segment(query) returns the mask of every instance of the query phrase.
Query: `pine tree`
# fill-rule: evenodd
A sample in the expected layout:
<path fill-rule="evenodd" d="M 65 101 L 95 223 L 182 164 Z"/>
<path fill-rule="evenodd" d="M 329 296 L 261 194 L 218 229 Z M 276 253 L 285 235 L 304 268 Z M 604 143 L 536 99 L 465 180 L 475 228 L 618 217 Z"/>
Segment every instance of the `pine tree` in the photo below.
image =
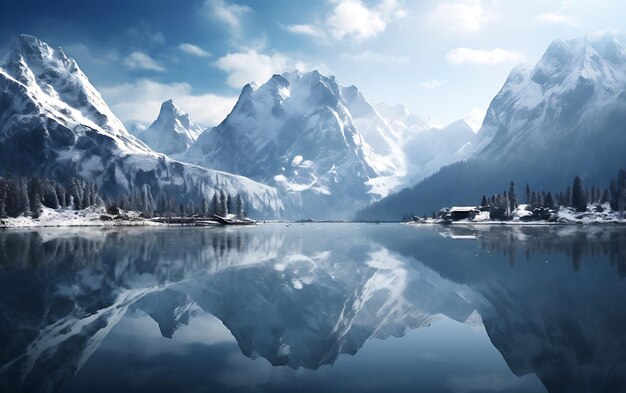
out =
<path fill-rule="evenodd" d="M 488 206 L 488 202 L 486 196 L 487 195 L 483 195 L 482 197 L 481 204 L 482 207 L 486 207 Z"/>
<path fill-rule="evenodd" d="M 220 193 L 219 214 L 220 216 L 225 217 L 228 215 L 227 205 L 226 196 L 224 192 L 222 190 Z"/>
<path fill-rule="evenodd" d="M 510 211 L 511 211 L 515 210 L 518 206 L 517 198 L 515 190 L 515 186 L 513 180 L 512 182 L 511 180 L 509 189 L 508 196 L 510 203 Z"/>
<path fill-rule="evenodd" d="M 83 209 L 84 209 L 88 208 L 91 204 L 90 205 L 90 200 L 89 191 L 85 191 L 84 193 L 83 191 L 83 198 L 81 203 L 80 204 L 80 208 Z"/>
<path fill-rule="evenodd" d="M 229 194 L 227 196 L 227 204 L 226 202 L 227 207 L 227 211 L 232 214 L 232 213 L 237 214 L 236 209 L 234 198 Z"/>
<path fill-rule="evenodd" d="M 576 176 L 573 183 L 572 192 L 572 207 L 578 211 L 583 212 L 587 210 L 587 202 L 585 194 L 583 189 L 581 177 Z"/>
<path fill-rule="evenodd" d="M 567 190 L 565 196 L 564 202 L 564 206 L 569 207 L 571 206 L 572 202 L 572 193 L 570 188 L 568 185 Z"/>
<path fill-rule="evenodd" d="M 31 205 L 30 209 L 32 218 L 37 218 L 41 215 L 42 209 L 41 197 L 40 196 L 36 191 L 29 199 L 30 199 L 30 205 Z"/>
<path fill-rule="evenodd" d="M 208 213 L 208 203 L 206 197 L 207 196 L 203 196 L 201 203 L 199 214 L 202 217 L 206 217 Z"/>
<path fill-rule="evenodd" d="M 241 194 L 237 194 L 236 199 L 236 214 L 238 219 L 242 219 L 245 217 L 244 214 L 244 205 L 243 200 L 240 195 Z"/>
<path fill-rule="evenodd" d="M 600 203 L 603 204 L 608 203 L 610 199 L 609 194 L 609 193 L 608 189 L 605 189 L 603 193 L 601 198 L 600 199 Z"/>
<path fill-rule="evenodd" d="M 549 191 L 546 195 L 546 196 L 544 199 L 544 207 L 550 209 L 554 209 L 554 201 L 552 196 L 550 192 Z"/>
<path fill-rule="evenodd" d="M 212 198 L 211 207 L 211 214 L 219 215 L 220 213 L 219 194 L 220 193 L 216 190 L 215 190 Z"/>
<path fill-rule="evenodd" d="M 528 184 L 526 184 L 525 191 L 526 199 L 526 203 L 529 204 L 530 204 L 530 188 Z"/>
<path fill-rule="evenodd" d="M 531 209 L 533 209 L 533 210 L 539 206 L 539 203 L 538 198 L 536 192 L 533 191 L 531 196 L 530 205 Z"/>
<path fill-rule="evenodd" d="M 19 182 L 19 186 L 20 200 L 20 214 L 28 215 L 30 207 L 30 200 L 28 195 L 28 191 L 27 180 L 24 178 L 20 178 Z"/>
<path fill-rule="evenodd" d="M 596 195 L 596 190 L 595 186 L 591 188 L 590 194 L 589 203 L 593 203 L 592 204 L 597 202 Z"/>
<path fill-rule="evenodd" d="M 7 182 L 5 178 L 0 177 L 0 219 L 5 218 L 7 217 L 6 210 L 7 187 Z"/>

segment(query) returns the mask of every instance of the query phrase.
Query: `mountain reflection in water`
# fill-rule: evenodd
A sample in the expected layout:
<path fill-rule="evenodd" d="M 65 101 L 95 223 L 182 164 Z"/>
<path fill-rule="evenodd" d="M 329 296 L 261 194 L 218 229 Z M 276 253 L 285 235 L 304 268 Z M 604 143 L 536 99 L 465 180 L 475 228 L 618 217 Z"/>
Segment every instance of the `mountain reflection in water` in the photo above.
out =
<path fill-rule="evenodd" d="M 245 357 L 266 359 L 274 366 L 311 370 L 335 363 L 342 354 L 356 355 L 370 338 L 402 337 L 415 330 L 446 320 L 472 325 L 481 320 L 492 344 L 501 354 L 514 375 L 535 374 L 549 392 L 626 391 L 626 282 L 626 229 L 606 227 L 417 227 L 404 225 L 310 224 L 302 225 L 264 225 L 253 228 L 207 228 L 51 229 L 0 232 L 0 337 L 0 391 L 58 391 L 68 385 L 126 314 L 144 313 L 157 323 L 161 336 L 175 339 L 183 326 L 211 314 L 229 330 Z M 474 391 L 454 388 L 450 383 L 445 391 Z"/>

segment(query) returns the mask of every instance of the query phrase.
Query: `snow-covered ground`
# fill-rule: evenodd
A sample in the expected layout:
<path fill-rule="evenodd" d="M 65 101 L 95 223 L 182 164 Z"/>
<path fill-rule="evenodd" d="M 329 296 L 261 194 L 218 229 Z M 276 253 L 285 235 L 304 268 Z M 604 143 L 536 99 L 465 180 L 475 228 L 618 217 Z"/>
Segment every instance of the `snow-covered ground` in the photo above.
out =
<path fill-rule="evenodd" d="M 474 225 L 478 224 L 497 225 L 552 225 L 575 224 L 582 224 L 586 225 L 595 224 L 626 224 L 626 218 L 620 218 L 619 212 L 611 211 L 609 203 L 600 205 L 603 211 L 598 213 L 596 210 L 597 205 L 589 205 L 586 212 L 577 212 L 574 208 L 562 207 L 552 213 L 553 217 L 551 220 L 522 220 L 523 217 L 531 216 L 532 212 L 528 210 L 526 204 L 519 205 L 519 207 L 512 212 L 512 219 L 507 221 L 495 220 L 490 219 L 489 212 L 482 212 L 473 219 L 466 219 L 450 222 L 451 225 Z M 440 224 L 445 222 L 443 219 L 437 218 L 419 219 L 418 224 Z"/>
<path fill-rule="evenodd" d="M 82 210 L 78 211 L 68 208 L 56 209 L 44 208 L 39 218 L 26 217 L 8 218 L 0 219 L 0 228 L 41 227 L 66 226 L 120 226 L 143 225 L 160 225 L 160 224 L 141 218 L 139 212 L 124 212 L 118 217 L 107 214 L 104 208 L 95 206 Z"/>

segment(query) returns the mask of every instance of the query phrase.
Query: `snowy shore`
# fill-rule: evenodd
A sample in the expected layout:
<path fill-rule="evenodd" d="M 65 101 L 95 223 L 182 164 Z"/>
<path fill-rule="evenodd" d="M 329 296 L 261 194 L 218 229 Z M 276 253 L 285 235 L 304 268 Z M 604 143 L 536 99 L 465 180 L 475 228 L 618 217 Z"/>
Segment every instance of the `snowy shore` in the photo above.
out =
<path fill-rule="evenodd" d="M 626 219 L 620 217 L 619 213 L 611 210 L 609 204 L 595 205 L 591 206 L 584 212 L 577 212 L 575 209 L 567 207 L 561 207 L 557 210 L 552 211 L 549 220 L 531 220 L 532 213 L 527 208 L 526 204 L 520 206 L 511 213 L 511 219 L 506 221 L 490 219 L 489 212 L 482 212 L 471 219 L 463 219 L 456 221 L 450 221 L 439 218 L 431 219 L 433 218 L 422 219 L 409 223 L 412 224 L 438 224 L 461 225 L 520 225 L 524 226 L 533 225 L 604 225 L 608 224 L 617 225 L 626 225 Z"/>
<path fill-rule="evenodd" d="M 149 226 L 162 225 L 140 217 L 140 213 L 136 212 L 125 212 L 119 215 L 112 215 L 108 214 L 103 207 L 94 206 L 81 210 L 74 210 L 70 208 L 52 209 L 44 207 L 39 217 L 35 218 L 24 216 L 13 218 L 4 218 L 0 219 L 0 228 L 45 227 L 62 227 L 85 226 Z"/>

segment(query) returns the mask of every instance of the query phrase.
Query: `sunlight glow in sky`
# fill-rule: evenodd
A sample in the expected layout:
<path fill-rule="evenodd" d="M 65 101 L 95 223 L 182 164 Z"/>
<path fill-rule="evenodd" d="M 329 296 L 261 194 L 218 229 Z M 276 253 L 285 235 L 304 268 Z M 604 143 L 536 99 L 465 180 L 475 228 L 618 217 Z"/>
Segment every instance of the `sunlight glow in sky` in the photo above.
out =
<path fill-rule="evenodd" d="M 578 37 L 600 30 L 612 29 L 626 31 L 626 3 L 610 0 L 531 0 L 522 2 L 507 0 L 337 0 L 303 1 L 281 0 L 192 0 L 180 1 L 148 0 L 70 1 L 52 2 L 24 0 L 3 5 L 3 23 L 0 27 L 0 41 L 20 33 L 33 34 L 75 58 L 118 116 L 127 123 L 134 121 L 148 123 L 155 119 L 161 102 L 170 98 L 203 126 L 214 125 L 223 119 L 232 107 L 243 85 L 251 81 L 264 82 L 273 74 L 297 69 L 306 70 L 319 69 L 322 73 L 335 75 L 341 85 L 357 85 L 370 101 L 405 105 L 414 113 L 431 119 L 433 124 L 442 125 L 470 115 L 475 118 L 484 112 L 514 66 L 521 62 L 535 63 L 553 39 Z"/>

